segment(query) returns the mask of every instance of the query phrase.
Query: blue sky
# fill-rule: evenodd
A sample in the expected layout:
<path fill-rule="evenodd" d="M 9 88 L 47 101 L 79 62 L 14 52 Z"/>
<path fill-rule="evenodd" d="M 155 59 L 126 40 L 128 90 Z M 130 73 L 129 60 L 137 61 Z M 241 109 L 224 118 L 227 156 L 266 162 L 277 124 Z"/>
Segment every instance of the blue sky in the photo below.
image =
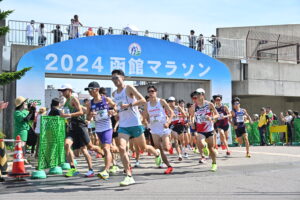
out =
<path fill-rule="evenodd" d="M 81 22 L 86 26 L 98 26 L 118 28 L 120 29 L 129 24 L 134 24 L 141 30 L 147 30 L 155 32 L 163 32 L 188 34 L 191 29 L 195 29 L 197 36 L 200 32 L 207 36 L 215 33 L 217 27 L 249 26 L 254 25 L 293 24 L 300 22 L 300 0 L 150 0 L 74 0 L 71 1 L 63 0 L 4 0 L 1 4 L 1 10 L 14 9 L 14 13 L 10 15 L 8 19 L 27 21 L 33 19 L 40 22 L 64 24 L 68 24 L 74 14 L 78 14 Z M 47 79 L 45 84 L 52 84 L 57 87 L 67 81 L 74 85 L 75 89 L 88 84 L 90 80 L 81 81 L 79 85 L 77 80 Z"/>

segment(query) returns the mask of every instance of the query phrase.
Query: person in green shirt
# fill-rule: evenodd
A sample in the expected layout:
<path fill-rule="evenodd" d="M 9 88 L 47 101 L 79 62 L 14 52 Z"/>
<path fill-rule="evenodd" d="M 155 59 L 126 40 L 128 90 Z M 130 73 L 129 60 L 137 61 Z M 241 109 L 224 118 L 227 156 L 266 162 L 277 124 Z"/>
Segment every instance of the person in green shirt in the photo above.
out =
<path fill-rule="evenodd" d="M 33 116 L 34 116 L 36 108 L 36 103 L 32 103 L 31 109 L 29 110 L 27 110 L 27 99 L 25 99 L 25 98 L 21 96 L 16 98 L 15 103 L 16 109 L 14 113 L 14 137 L 16 140 L 17 135 L 20 135 L 22 141 L 23 155 L 25 155 L 25 148 L 28 136 L 28 131 L 30 128 L 29 122 L 32 117 Z"/>

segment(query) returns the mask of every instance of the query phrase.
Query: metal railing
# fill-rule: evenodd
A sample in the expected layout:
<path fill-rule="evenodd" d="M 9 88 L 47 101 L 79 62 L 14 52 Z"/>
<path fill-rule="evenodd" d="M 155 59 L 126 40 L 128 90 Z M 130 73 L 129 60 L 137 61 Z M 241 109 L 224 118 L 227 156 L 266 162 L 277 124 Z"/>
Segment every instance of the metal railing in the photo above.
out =
<path fill-rule="evenodd" d="M 221 43 L 221 47 L 217 48 L 212 41 L 214 39 L 210 37 L 203 37 L 203 42 L 202 53 L 218 58 L 227 58 L 240 59 L 245 58 L 246 53 L 245 40 L 237 39 L 219 38 L 215 38 Z M 28 44 L 26 37 L 26 26 L 31 23 L 29 21 L 25 21 L 9 20 L 8 23 L 10 30 L 6 37 L 6 45 L 9 46 L 12 44 L 20 44 L 24 45 Z M 49 45 L 54 43 L 54 35 L 52 32 L 56 27 L 56 25 L 60 25 L 60 29 L 64 35 L 61 37 L 61 41 L 68 40 L 69 38 L 68 29 L 69 25 L 63 24 L 44 23 L 45 38 L 46 37 L 45 45 Z M 173 34 L 167 33 L 152 32 L 148 32 L 147 36 L 155 38 L 160 39 L 164 38 L 166 34 L 167 34 L 170 42 L 174 42 L 178 34 Z M 78 29 L 78 37 L 85 37 L 84 33 L 91 27 L 93 31 L 96 35 L 99 28 L 100 27 L 83 26 L 79 26 Z M 189 35 L 180 35 L 181 39 L 180 43 L 185 46 L 189 47 Z M 33 41 L 33 45 L 38 45 L 38 32 L 34 31 Z M 114 35 L 124 34 L 124 29 L 112 29 Z M 134 33 L 136 35 L 145 36 L 146 32 L 144 31 L 138 31 Z M 36 30 L 42 22 L 35 22 L 34 26 Z M 108 34 L 109 28 L 103 28 L 104 34 Z M 197 35 L 197 41 L 199 38 Z M 126 34 L 131 34 L 127 32 Z"/>

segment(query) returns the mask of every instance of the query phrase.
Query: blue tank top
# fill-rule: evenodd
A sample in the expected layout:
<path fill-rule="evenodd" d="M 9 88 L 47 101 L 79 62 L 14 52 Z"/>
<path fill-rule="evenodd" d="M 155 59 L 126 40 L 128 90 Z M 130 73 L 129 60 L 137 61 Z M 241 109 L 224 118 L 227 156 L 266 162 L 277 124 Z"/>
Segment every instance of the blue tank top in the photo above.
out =
<path fill-rule="evenodd" d="M 233 116 L 234 125 L 240 127 L 245 127 L 244 118 L 245 113 L 244 109 L 240 108 L 240 111 L 236 111 L 234 108 L 233 110 L 235 114 L 234 118 Z"/>
<path fill-rule="evenodd" d="M 112 125 L 111 120 L 109 114 L 109 107 L 105 97 L 102 97 L 102 101 L 98 102 L 99 103 L 94 103 L 94 99 L 92 100 L 91 101 L 91 111 L 95 111 L 97 114 L 95 117 L 95 128 L 96 132 L 102 132 L 107 130 L 112 129 Z"/>

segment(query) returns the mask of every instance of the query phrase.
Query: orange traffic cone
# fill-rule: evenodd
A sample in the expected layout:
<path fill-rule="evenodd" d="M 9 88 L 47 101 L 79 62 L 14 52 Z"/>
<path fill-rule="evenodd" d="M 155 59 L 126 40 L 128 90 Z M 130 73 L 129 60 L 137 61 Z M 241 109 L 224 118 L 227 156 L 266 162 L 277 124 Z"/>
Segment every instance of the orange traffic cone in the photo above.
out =
<path fill-rule="evenodd" d="M 19 135 L 16 137 L 17 143 L 16 141 L 14 156 L 12 172 L 7 175 L 17 178 L 21 178 L 24 177 L 29 176 L 29 173 L 25 171 L 24 163 L 23 150 L 22 152 L 21 139 Z"/>

